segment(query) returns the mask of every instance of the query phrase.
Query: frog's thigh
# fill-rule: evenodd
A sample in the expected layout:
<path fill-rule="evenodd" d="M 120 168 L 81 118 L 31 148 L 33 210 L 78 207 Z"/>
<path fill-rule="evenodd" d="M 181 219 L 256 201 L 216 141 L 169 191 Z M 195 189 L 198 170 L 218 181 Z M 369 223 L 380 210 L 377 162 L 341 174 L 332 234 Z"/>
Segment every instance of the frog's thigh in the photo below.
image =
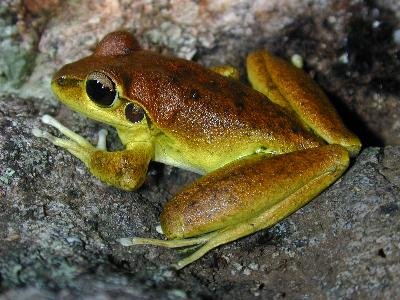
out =
<path fill-rule="evenodd" d="M 361 148 L 361 144 L 358 138 L 346 128 L 340 117 L 326 95 L 318 85 L 303 71 L 295 67 L 282 59 L 275 56 L 264 50 L 249 54 L 247 61 L 248 77 L 254 88 L 266 95 L 272 101 L 284 107 L 294 111 L 302 121 L 316 133 L 330 144 L 339 144 L 347 148 L 351 155 L 357 154 Z"/>
<path fill-rule="evenodd" d="M 338 145 L 330 145 L 291 153 L 271 158 L 266 158 L 260 155 L 233 163 L 211 174 L 205 176 L 167 203 L 162 214 L 161 220 L 164 233 L 171 239 L 182 239 L 207 233 L 213 231 L 217 232 L 202 247 L 189 257 L 179 262 L 178 267 L 182 267 L 194 261 L 214 247 L 237 239 L 273 225 L 297 210 L 307 203 L 338 178 L 348 166 L 349 161 L 348 152 L 342 147 Z"/>

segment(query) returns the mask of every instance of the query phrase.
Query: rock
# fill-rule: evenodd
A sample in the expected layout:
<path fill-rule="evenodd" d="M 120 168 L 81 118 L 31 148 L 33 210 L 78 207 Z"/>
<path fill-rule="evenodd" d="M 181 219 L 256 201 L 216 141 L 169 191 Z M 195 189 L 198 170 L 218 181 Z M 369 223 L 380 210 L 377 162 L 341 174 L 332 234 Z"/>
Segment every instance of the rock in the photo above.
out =
<path fill-rule="evenodd" d="M 84 299 L 93 295 L 110 300 L 118 294 L 123 298 L 136 297 L 141 298 L 194 299 L 212 295 L 218 298 L 278 297 L 284 295 L 289 298 L 313 297 L 330 297 L 391 298 L 400 292 L 398 282 L 400 275 L 400 197 L 400 147 L 368 148 L 364 150 L 344 176 L 307 206 L 271 229 L 263 231 L 212 251 L 197 262 L 178 272 L 168 267 L 179 258 L 178 251 L 146 246 L 124 248 L 115 242 L 122 236 L 150 236 L 159 237 L 156 228 L 161 207 L 174 191 L 196 178 L 193 174 L 173 168 L 162 169 L 157 165 L 153 166 L 145 185 L 137 192 L 123 192 L 99 182 L 91 176 L 80 162 L 69 154 L 32 135 L 31 131 L 34 126 L 40 126 L 38 117 L 46 113 L 57 113 L 60 107 L 16 98 L 5 98 L 0 103 L 0 234 L 3 241 L 0 245 L 0 264 L 1 286 L 5 299 L 24 299 L 34 295 L 42 297 L 80 297 Z M 77 131 L 92 137 L 98 127 L 81 118 Z"/>

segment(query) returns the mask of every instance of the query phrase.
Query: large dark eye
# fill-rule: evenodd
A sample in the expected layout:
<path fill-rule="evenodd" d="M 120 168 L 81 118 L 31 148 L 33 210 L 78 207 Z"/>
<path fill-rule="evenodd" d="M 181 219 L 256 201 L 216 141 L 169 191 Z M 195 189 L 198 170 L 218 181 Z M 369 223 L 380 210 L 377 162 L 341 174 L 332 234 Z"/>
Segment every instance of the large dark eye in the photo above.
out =
<path fill-rule="evenodd" d="M 138 123 L 139 122 L 144 118 L 145 114 L 144 110 L 140 107 L 132 103 L 129 103 L 125 108 L 125 115 L 128 120 L 134 123 Z"/>
<path fill-rule="evenodd" d="M 86 91 L 91 100 L 97 104 L 104 107 L 110 107 L 113 103 L 117 97 L 117 92 L 114 84 L 112 80 L 108 76 L 103 73 L 99 72 L 94 72 L 89 74 L 86 81 Z"/>

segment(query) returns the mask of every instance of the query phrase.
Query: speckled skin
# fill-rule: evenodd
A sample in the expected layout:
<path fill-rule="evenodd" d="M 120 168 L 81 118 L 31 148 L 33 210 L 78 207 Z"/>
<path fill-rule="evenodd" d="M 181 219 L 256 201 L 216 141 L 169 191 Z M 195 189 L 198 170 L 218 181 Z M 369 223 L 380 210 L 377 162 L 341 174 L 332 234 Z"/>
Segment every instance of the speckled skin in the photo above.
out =
<path fill-rule="evenodd" d="M 292 66 L 285 61 L 265 51 L 259 51 L 250 54 L 247 59 L 248 72 L 249 78 L 252 83 L 254 88 L 267 95 L 270 100 L 294 112 L 299 119 L 308 127 L 330 144 L 339 144 L 347 148 L 352 156 L 356 155 L 360 150 L 361 144 L 357 136 L 347 129 L 336 111 L 325 94 L 314 81 L 310 80 L 310 77 L 301 70 Z"/>
<path fill-rule="evenodd" d="M 199 232 L 205 233 L 217 230 L 235 227 L 242 220 L 248 220 L 263 213 L 284 199 L 301 190 L 303 195 L 307 195 L 311 192 L 315 194 L 315 189 L 309 187 L 304 189 L 309 183 L 318 178 L 323 178 L 325 173 L 329 173 L 335 178 L 341 174 L 347 167 L 349 158 L 345 149 L 337 145 L 319 147 L 309 150 L 297 151 L 267 159 L 261 155 L 252 155 L 241 160 L 227 165 L 209 175 L 204 176 L 166 203 L 161 218 L 165 235 L 171 238 L 184 238 L 196 236 Z M 331 183 L 325 177 L 322 182 L 325 187 Z M 322 185 L 317 188 L 322 190 Z M 256 222 L 252 222 L 255 227 Z"/>
<path fill-rule="evenodd" d="M 109 124 L 116 128 L 126 150 L 113 153 L 83 147 L 78 151 L 73 147 L 61 145 L 84 161 L 94 175 L 108 183 L 128 190 L 137 188 L 142 183 L 150 159 L 208 174 L 182 191 L 167 203 L 161 217 L 161 225 L 166 236 L 173 240 L 169 242 L 134 238 L 133 243 L 150 243 L 172 247 L 206 243 L 199 250 L 179 263 L 180 268 L 192 262 L 214 247 L 272 225 L 304 205 L 338 178 L 349 165 L 349 155 L 356 155 L 362 146 L 357 137 L 348 131 L 322 91 L 306 74 L 265 51 L 256 52 L 248 56 L 249 78 L 256 90 L 244 85 L 234 78 L 236 73 L 228 68 L 206 69 L 196 63 L 177 58 L 167 57 L 142 49 L 130 34 L 121 31 L 107 35 L 100 43 L 92 55 L 61 68 L 53 77 L 52 89 L 62 102 L 90 117 Z M 86 78 L 93 72 L 101 72 L 112 80 L 118 93 L 117 100 L 109 107 L 98 106 L 86 93 Z M 134 104 L 146 111 L 142 121 L 132 122 L 125 115 L 126 106 Z M 205 233 L 208 237 L 185 241 L 189 237 L 196 237 Z"/>
<path fill-rule="evenodd" d="M 124 121 L 123 110 L 125 102 L 134 101 L 146 110 L 149 122 L 153 125 L 150 129 L 156 149 L 156 160 L 164 161 L 164 155 L 172 156 L 178 165 L 190 165 L 202 173 L 211 171 L 237 158 L 259 151 L 274 154 L 279 154 L 318 146 L 323 144 L 322 140 L 305 129 L 301 122 L 285 109 L 267 100 L 265 96 L 236 80 L 222 76 L 193 62 L 172 57 L 166 57 L 150 51 L 138 50 L 128 55 L 109 56 L 105 59 L 97 53 L 72 64 L 66 65 L 55 74 L 54 78 L 71 74 L 71 77 L 83 82 L 89 72 L 95 70 L 105 72 L 116 82 L 124 103 L 118 108 L 113 109 L 113 116 Z M 75 101 L 72 105 L 75 109 L 87 114 L 86 97 L 67 97 Z M 112 117 L 106 116 L 102 121 L 115 126 Z M 184 149 L 183 154 L 175 155 L 176 148 Z M 101 117 L 101 112 L 89 116 L 96 118 Z"/>

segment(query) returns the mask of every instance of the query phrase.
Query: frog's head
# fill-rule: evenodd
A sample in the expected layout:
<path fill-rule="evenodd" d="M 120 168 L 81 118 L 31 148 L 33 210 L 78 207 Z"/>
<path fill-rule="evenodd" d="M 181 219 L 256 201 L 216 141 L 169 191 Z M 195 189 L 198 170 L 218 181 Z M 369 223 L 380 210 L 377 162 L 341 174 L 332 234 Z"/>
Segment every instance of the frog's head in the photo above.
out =
<path fill-rule="evenodd" d="M 56 96 L 65 104 L 75 110 L 91 118 L 111 125 L 120 130 L 128 130 L 133 129 L 136 131 L 149 131 L 145 110 L 135 101 L 124 96 L 126 93 L 124 85 L 126 74 L 123 69 L 124 62 L 134 52 L 140 50 L 140 47 L 132 35 L 123 31 L 118 31 L 109 34 L 99 43 L 93 54 L 80 60 L 64 66 L 56 72 L 52 79 L 52 89 Z"/>

